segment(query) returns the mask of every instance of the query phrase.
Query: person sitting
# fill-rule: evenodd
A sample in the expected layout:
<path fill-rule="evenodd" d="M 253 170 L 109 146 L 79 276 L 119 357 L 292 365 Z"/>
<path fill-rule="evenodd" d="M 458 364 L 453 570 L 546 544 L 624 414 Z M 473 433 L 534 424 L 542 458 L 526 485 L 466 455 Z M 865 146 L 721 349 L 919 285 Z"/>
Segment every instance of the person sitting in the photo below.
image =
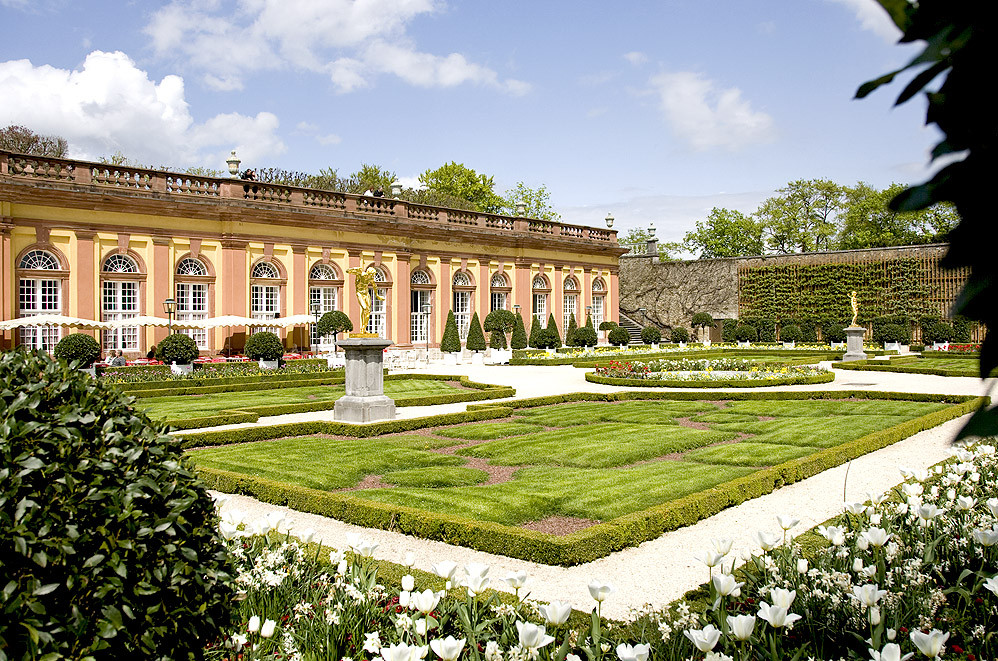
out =
<path fill-rule="evenodd" d="M 247 168 L 241 175 L 241 179 L 249 181 L 256 181 L 257 177 L 255 171 L 252 169 Z"/>
<path fill-rule="evenodd" d="M 376 186 L 373 192 L 373 196 L 376 197 L 384 197 L 385 194 L 383 190 L 380 185 Z"/>
<path fill-rule="evenodd" d="M 157 348 L 155 344 L 150 347 L 150 348 L 146 355 L 146 358 L 151 360 L 155 359 L 156 349 Z"/>
<path fill-rule="evenodd" d="M 110 366 L 115 367 L 126 366 L 127 363 L 125 359 L 121 350 L 118 350 L 116 356 L 110 360 Z M 113 350 L 111 353 L 114 354 Z"/>

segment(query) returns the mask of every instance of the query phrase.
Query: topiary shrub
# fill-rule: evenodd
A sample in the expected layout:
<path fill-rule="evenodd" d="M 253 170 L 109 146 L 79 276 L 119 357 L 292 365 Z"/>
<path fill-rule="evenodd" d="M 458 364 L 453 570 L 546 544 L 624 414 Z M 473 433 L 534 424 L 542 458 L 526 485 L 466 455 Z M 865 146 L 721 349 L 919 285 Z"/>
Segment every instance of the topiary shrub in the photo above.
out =
<path fill-rule="evenodd" d="M 611 331 L 619 325 L 616 322 L 608 320 L 600 323 L 598 329 L 601 331 Z"/>
<path fill-rule="evenodd" d="M 781 328 L 781 341 L 786 342 L 796 342 L 801 341 L 802 336 L 802 332 L 799 326 L 793 324 L 789 324 Z"/>
<path fill-rule="evenodd" d="M 576 346 L 587 347 L 597 346 L 598 341 L 598 337 L 594 328 L 590 325 L 585 325 L 577 330 L 574 336 L 576 342 Z"/>
<path fill-rule="evenodd" d="M 515 323 L 510 340 L 510 347 L 513 349 L 525 349 L 528 345 L 528 340 L 522 316 L 518 312 L 515 315 Z"/>
<path fill-rule="evenodd" d="M 671 341 L 675 343 L 685 343 L 689 341 L 690 335 L 688 330 L 684 327 L 674 327 L 671 331 Z"/>
<path fill-rule="evenodd" d="M 658 344 L 661 340 L 661 331 L 657 327 L 649 325 L 644 327 L 641 331 L 641 340 L 646 344 Z"/>
<path fill-rule="evenodd" d="M 466 346 L 468 350 L 475 351 L 483 351 L 487 348 L 484 333 L 477 312 L 475 312 L 472 317 L 469 328 L 468 334 L 466 340 Z"/>
<path fill-rule="evenodd" d="M 175 363 L 179 365 L 184 364 L 190 364 L 199 354 L 197 346 L 194 340 L 185 334 L 177 333 L 169 335 L 165 338 L 157 345 L 156 354 L 157 359 L 167 364 Z"/>
<path fill-rule="evenodd" d="M 456 323 L 455 317 L 453 311 L 449 311 L 442 338 L 440 348 L 442 352 L 451 353 L 456 353 L 462 350 L 460 338 Z"/>
<path fill-rule="evenodd" d="M 879 334 L 881 343 L 905 343 L 909 340 L 909 335 L 905 328 L 898 324 L 889 323 L 881 326 Z"/>
<path fill-rule="evenodd" d="M 495 329 L 490 332 L 489 341 L 489 346 L 494 349 L 503 350 L 507 348 L 507 345 L 505 333 L 498 329 Z"/>
<path fill-rule="evenodd" d="M 565 335 L 565 345 L 571 347 L 578 346 L 575 336 L 578 330 L 578 328 L 574 313 L 571 313 Z"/>
<path fill-rule="evenodd" d="M 18 349 L 0 354 L 0 469 L 0 574 L 6 587 L 0 594 L 0 654 L 9 659 L 201 659 L 205 647 L 231 626 L 235 593 L 232 561 L 218 533 L 214 505 L 196 474 L 186 466 L 178 441 L 164 433 L 164 428 L 133 408 L 129 397 L 41 354 Z"/>
<path fill-rule="evenodd" d="M 553 313 L 550 313 L 547 324 L 544 330 L 547 337 L 546 341 L 547 345 L 547 348 L 558 348 L 562 346 L 562 340 L 560 332 L 554 317 Z"/>
<path fill-rule="evenodd" d="M 609 343 L 616 346 L 624 346 L 630 343 L 630 336 L 626 329 L 616 326 L 609 332 L 608 339 Z"/>
<path fill-rule="evenodd" d="M 940 321 L 931 325 L 927 328 L 923 330 L 923 335 L 922 340 L 926 343 L 945 343 L 951 341 L 953 337 L 953 328 L 950 324 Z"/>
<path fill-rule="evenodd" d="M 823 329 L 823 339 L 829 342 L 833 342 L 838 343 L 846 341 L 846 333 L 844 328 L 841 324 L 833 323 L 828 323 Z"/>
<path fill-rule="evenodd" d="M 101 357 L 101 347 L 92 336 L 82 333 L 73 333 L 62 338 L 56 345 L 53 351 L 54 357 L 69 364 L 76 363 L 76 367 L 89 368 Z"/>
<path fill-rule="evenodd" d="M 773 342 L 776 340 L 775 323 L 771 321 L 765 325 L 755 326 L 758 334 L 758 340 L 761 342 Z"/>
<path fill-rule="evenodd" d="M 691 325 L 694 329 L 698 329 L 698 337 L 705 329 L 714 327 L 714 321 L 710 314 L 703 312 L 699 312 L 694 314 L 691 320 Z"/>
<path fill-rule="evenodd" d="M 725 319 L 722 323 L 722 341 L 730 343 L 736 341 L 735 333 L 738 323 L 737 319 Z"/>
<path fill-rule="evenodd" d="M 252 360 L 273 361 L 279 360 L 284 354 L 284 347 L 279 337 L 275 333 L 264 331 L 251 334 L 247 341 L 244 350 L 244 354 Z"/>
<path fill-rule="evenodd" d="M 739 324 L 735 330 L 735 336 L 737 341 L 742 342 L 752 342 L 757 340 L 759 335 L 758 331 L 754 326 L 747 324 Z"/>
<path fill-rule="evenodd" d="M 317 336 L 325 337 L 331 334 L 337 335 L 341 332 L 353 331 L 353 323 L 343 311 L 329 311 L 322 315 L 316 327 Z"/>
<path fill-rule="evenodd" d="M 528 343 L 531 348 L 544 348 L 540 345 L 543 341 L 541 334 L 542 330 L 537 315 L 531 315 L 531 323 Z"/>
<path fill-rule="evenodd" d="M 495 349 L 507 349 L 506 333 L 515 332 L 517 323 L 517 315 L 507 309 L 492 310 L 485 318 L 484 323 L 484 331 L 490 333 L 489 346 Z M 522 318 L 519 322 L 522 328 Z M 526 346 L 524 332 L 524 347 Z"/>
<path fill-rule="evenodd" d="M 959 343 L 970 343 L 972 336 L 973 322 L 960 315 L 953 317 L 953 332 L 952 341 Z"/>

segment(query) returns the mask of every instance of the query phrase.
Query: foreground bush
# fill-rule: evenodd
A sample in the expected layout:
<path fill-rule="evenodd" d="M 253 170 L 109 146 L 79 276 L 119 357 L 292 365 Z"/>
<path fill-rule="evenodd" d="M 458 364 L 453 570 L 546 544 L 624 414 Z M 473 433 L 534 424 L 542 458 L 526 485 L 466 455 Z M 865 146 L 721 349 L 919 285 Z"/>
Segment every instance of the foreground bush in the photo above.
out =
<path fill-rule="evenodd" d="M 626 329 L 616 326 L 608 333 L 608 342 L 613 345 L 618 346 L 623 346 L 629 344 L 630 340 L 630 336 Z"/>
<path fill-rule="evenodd" d="M 181 333 L 174 333 L 166 337 L 157 345 L 156 354 L 157 359 L 169 365 L 175 363 L 179 365 L 184 364 L 191 364 L 194 359 L 198 357 L 199 353 L 196 343 L 191 337 Z"/>
<path fill-rule="evenodd" d="M 76 362 L 80 367 L 89 368 L 100 358 L 101 352 L 100 346 L 94 338 L 89 335 L 81 333 L 74 333 L 62 338 L 54 348 L 53 355 L 58 359 L 70 363 Z"/>
<path fill-rule="evenodd" d="M 0 652 L 2 659 L 188 659 L 231 622 L 231 560 L 217 531 L 213 505 L 197 477 L 183 465 L 178 444 L 141 413 L 136 413 L 122 394 L 41 354 L 16 350 L 0 356 L 0 521 Z"/>
<path fill-rule="evenodd" d="M 661 332 L 657 327 L 650 325 L 641 329 L 641 336 L 642 342 L 646 344 L 658 344 L 661 340 Z"/>
<path fill-rule="evenodd" d="M 265 331 L 261 331 L 252 334 L 247 341 L 244 350 L 245 355 L 252 360 L 265 361 L 278 361 L 284 354 L 284 347 L 279 337 L 274 333 Z"/>

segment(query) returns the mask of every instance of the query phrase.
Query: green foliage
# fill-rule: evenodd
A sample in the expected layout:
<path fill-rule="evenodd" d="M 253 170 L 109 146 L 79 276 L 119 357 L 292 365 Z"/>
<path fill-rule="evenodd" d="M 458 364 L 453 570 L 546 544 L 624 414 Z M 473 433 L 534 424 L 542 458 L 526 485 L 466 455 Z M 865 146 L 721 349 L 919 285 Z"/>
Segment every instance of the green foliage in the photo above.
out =
<path fill-rule="evenodd" d="M 128 397 L 40 354 L 16 350 L 0 354 L 0 477 L 0 572 L 7 586 L 0 595 L 0 637 L 4 659 L 83 658 L 134 659 L 196 658 L 229 625 L 234 596 L 231 560 L 217 531 L 214 505 L 199 479 L 184 464 L 178 444 L 143 414 L 134 412 Z"/>
<path fill-rule="evenodd" d="M 191 364 L 194 359 L 198 357 L 199 353 L 196 343 L 190 336 L 179 333 L 174 333 L 166 337 L 157 345 L 156 354 L 157 359 L 168 365 L 174 363 L 180 365 Z"/>
<path fill-rule="evenodd" d="M 922 340 L 927 343 L 942 343 L 949 342 L 953 336 L 953 328 L 950 324 L 940 321 L 933 324 L 923 331 Z"/>
<path fill-rule="evenodd" d="M 958 315 L 953 318 L 953 341 L 957 343 L 967 343 L 971 342 L 973 324 L 970 319 L 961 315 Z M 989 332 L 993 326 L 989 325 Z"/>
<path fill-rule="evenodd" d="M 715 326 L 714 321 L 710 314 L 703 312 L 698 312 L 693 315 L 691 321 L 691 326 L 698 331 L 698 336 L 702 335 L 701 339 L 707 339 L 708 334 L 703 331 L 707 328 L 712 328 Z"/>
<path fill-rule="evenodd" d="M 735 210 L 714 207 L 705 221 L 697 221 L 695 231 L 687 232 L 683 240 L 686 250 L 699 254 L 700 259 L 732 257 L 763 254 L 763 224 L 752 217 Z"/>
<path fill-rule="evenodd" d="M 561 334 L 555 320 L 553 313 L 550 313 L 546 327 L 543 330 L 543 335 L 545 344 L 545 348 L 552 348 L 556 349 L 562 346 Z"/>
<path fill-rule="evenodd" d="M 831 249 L 836 231 L 835 214 L 841 209 L 843 201 L 843 187 L 828 180 L 796 180 L 777 190 L 779 195 L 769 198 L 760 206 L 755 215 L 765 228 L 766 243 L 770 251 L 783 254 L 801 252 L 811 252 Z"/>
<path fill-rule="evenodd" d="M 101 357 L 101 351 L 100 346 L 92 336 L 82 333 L 73 333 L 62 338 L 55 346 L 53 354 L 56 359 L 69 363 L 77 363 L 79 367 L 89 368 Z"/>
<path fill-rule="evenodd" d="M 244 350 L 245 355 L 252 360 L 275 361 L 280 359 L 284 354 L 284 347 L 279 337 L 275 333 L 264 331 L 260 331 L 252 334 L 247 341 Z"/>
<path fill-rule="evenodd" d="M 327 312 L 320 317 L 317 327 L 317 334 L 321 337 L 353 330 L 353 326 L 352 322 L 344 312 L 337 310 Z"/>
<path fill-rule="evenodd" d="M 678 326 L 671 329 L 671 341 L 675 343 L 684 343 L 689 341 L 690 337 L 690 332 L 684 327 Z"/>
<path fill-rule="evenodd" d="M 737 319 L 725 319 L 722 323 L 722 342 L 732 342 L 736 341 L 735 332 L 738 323 Z"/>
<path fill-rule="evenodd" d="M 838 343 L 846 341 L 846 335 L 844 327 L 840 324 L 832 322 L 825 325 L 822 330 L 822 336 L 825 341 Z"/>
<path fill-rule="evenodd" d="M 579 346 L 579 343 L 577 342 L 576 335 L 578 328 L 574 313 L 571 313 L 568 325 L 566 329 L 564 345 L 571 347 Z"/>
<path fill-rule="evenodd" d="M 591 323 L 583 326 L 576 331 L 574 335 L 576 346 L 585 347 L 592 347 L 598 345 L 598 337 Z"/>
<path fill-rule="evenodd" d="M 0 130 L 0 150 L 45 157 L 65 158 L 68 154 L 68 143 L 66 139 L 58 136 L 49 136 L 37 134 L 26 127 L 18 125 L 9 125 Z"/>
<path fill-rule="evenodd" d="M 649 325 L 642 328 L 641 333 L 642 342 L 646 344 L 658 344 L 661 340 L 661 332 L 659 328 L 655 326 Z"/>
<path fill-rule="evenodd" d="M 503 200 L 504 206 L 502 213 L 511 216 L 517 215 L 516 210 L 517 204 L 523 204 L 525 208 L 524 215 L 529 218 L 553 221 L 558 221 L 562 217 L 550 206 L 550 193 L 544 185 L 536 189 L 531 188 L 519 181 L 514 188 L 507 191 Z"/>
<path fill-rule="evenodd" d="M 610 320 L 606 320 L 601 322 L 599 326 L 599 331 L 611 331 L 619 325 L 615 322 Z"/>
<path fill-rule="evenodd" d="M 536 315 L 531 315 L 531 324 L 528 345 L 534 348 L 545 348 L 545 340 L 542 335 L 543 328 L 541 326 Z"/>
<path fill-rule="evenodd" d="M 485 332 L 490 332 L 495 330 L 499 330 L 505 333 L 511 332 L 515 329 L 516 323 L 516 316 L 513 312 L 503 309 L 495 310 L 488 313 L 484 321 L 484 328 Z"/>
<path fill-rule="evenodd" d="M 737 326 L 734 333 L 736 341 L 745 342 L 752 342 L 758 340 L 758 331 L 755 326 L 743 323 Z"/>
<path fill-rule="evenodd" d="M 513 349 L 525 349 L 528 345 L 528 340 L 522 316 L 518 311 L 515 315 L 515 323 L 510 340 L 510 347 Z"/>
<path fill-rule="evenodd" d="M 801 341 L 802 336 L 802 332 L 799 326 L 793 324 L 789 324 L 782 327 L 780 335 L 782 342 L 796 342 Z"/>
<path fill-rule="evenodd" d="M 846 189 L 846 204 L 842 216 L 842 227 L 837 247 L 841 249 L 867 248 L 945 242 L 949 233 L 960 220 L 952 204 L 940 203 L 926 209 L 915 211 L 902 211 L 891 208 L 889 202 L 906 188 L 900 184 L 893 184 L 885 190 L 877 190 L 860 181 L 855 187 Z"/>
<path fill-rule="evenodd" d="M 483 351 L 487 348 L 484 333 L 476 310 L 472 317 L 466 341 L 466 346 L 468 350 L 475 351 Z"/>
<path fill-rule="evenodd" d="M 624 346 L 630 343 L 630 336 L 624 328 L 618 326 L 614 326 L 608 335 L 608 342 L 613 345 L 618 346 Z"/>
<path fill-rule="evenodd" d="M 910 334 L 905 327 L 899 324 L 888 323 L 879 327 L 878 337 L 879 341 L 886 343 L 906 343 L 910 338 Z"/>
<path fill-rule="evenodd" d="M 498 329 L 490 331 L 489 346 L 494 349 L 503 350 L 507 348 L 506 334 Z"/>
<path fill-rule="evenodd" d="M 494 178 L 478 173 L 462 164 L 451 162 L 432 170 L 427 170 L 418 176 L 420 183 L 430 190 L 465 200 L 471 203 L 477 211 L 489 213 L 501 213 L 505 204 L 505 200 L 494 192 Z"/>
<path fill-rule="evenodd" d="M 456 353 L 462 350 L 459 332 L 457 326 L 453 310 L 449 310 L 447 319 L 440 346 L 441 352 Z"/>

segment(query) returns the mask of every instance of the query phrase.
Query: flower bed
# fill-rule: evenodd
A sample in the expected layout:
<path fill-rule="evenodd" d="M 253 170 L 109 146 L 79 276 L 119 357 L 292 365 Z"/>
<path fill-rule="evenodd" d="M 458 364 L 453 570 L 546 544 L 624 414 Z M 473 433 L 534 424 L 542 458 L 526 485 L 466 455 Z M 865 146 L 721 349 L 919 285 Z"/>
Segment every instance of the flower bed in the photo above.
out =
<path fill-rule="evenodd" d="M 833 381 L 835 376 L 831 371 L 805 366 L 774 365 L 735 358 L 708 359 L 662 360 L 644 362 L 612 361 L 606 366 L 597 367 L 594 373 L 586 373 L 586 381 L 608 385 L 632 386 L 709 388 L 714 387 L 757 387 L 821 383 Z"/>
<path fill-rule="evenodd" d="M 223 506 L 220 528 L 237 563 L 236 583 L 244 592 L 234 630 L 225 632 L 205 653 L 209 660 L 244 658 L 380 658 L 386 659 L 440 658 L 526 661 L 530 659 L 617 659 L 624 661 L 707 659 L 906 659 L 912 654 L 978 661 L 998 654 L 998 551 L 998 498 L 991 497 L 998 481 L 995 447 L 983 444 L 930 471 L 912 475 L 896 491 L 847 505 L 843 516 L 792 541 L 787 536 L 800 522 L 786 514 L 776 517 L 774 530 L 755 535 L 763 551 L 735 570 L 738 551 L 727 539 L 706 540 L 700 557 L 710 578 L 692 600 L 634 610 L 623 623 L 601 619 L 602 604 L 616 598 L 613 585 L 595 578 L 589 583 L 592 611 L 586 618 L 563 602 L 541 603 L 529 599 L 530 577 L 522 572 L 497 577 L 483 564 L 460 565 L 441 557 L 428 573 L 376 560 L 378 545 L 355 535 L 336 541 L 334 551 L 311 544 L 312 532 L 303 530 L 300 539 L 270 531 L 287 529 L 291 523 L 281 517 L 242 522 L 240 513 Z M 511 594 L 499 595 L 489 589 L 500 586 Z"/>

